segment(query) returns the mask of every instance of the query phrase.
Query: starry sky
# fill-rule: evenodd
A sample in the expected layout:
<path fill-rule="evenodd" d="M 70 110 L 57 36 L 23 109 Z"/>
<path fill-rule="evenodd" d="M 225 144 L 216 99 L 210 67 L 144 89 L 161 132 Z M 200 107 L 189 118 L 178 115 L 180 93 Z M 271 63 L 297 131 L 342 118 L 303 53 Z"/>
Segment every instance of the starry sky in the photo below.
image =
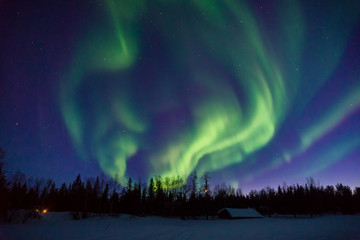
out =
<path fill-rule="evenodd" d="M 341 182 L 355 188 L 360 183 L 360 1 L 282 1 L 150 0 L 28 1 L 2 0 L 0 6 L 0 145 L 6 152 L 5 162 L 8 173 L 19 170 L 30 176 L 52 178 L 58 183 L 72 181 L 78 173 L 85 177 L 93 177 L 102 173 L 111 176 L 117 175 L 123 183 L 128 177 L 146 179 L 157 175 L 186 177 L 195 172 L 210 172 L 212 184 L 225 182 L 246 191 L 281 184 L 304 183 L 310 175 L 324 185 Z"/>

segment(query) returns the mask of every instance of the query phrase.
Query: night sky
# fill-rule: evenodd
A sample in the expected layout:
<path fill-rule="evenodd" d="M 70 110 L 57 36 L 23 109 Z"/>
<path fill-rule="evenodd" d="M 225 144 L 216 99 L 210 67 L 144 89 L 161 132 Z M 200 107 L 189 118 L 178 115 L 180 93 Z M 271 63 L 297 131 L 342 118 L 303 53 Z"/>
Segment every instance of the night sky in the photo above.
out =
<path fill-rule="evenodd" d="M 186 177 L 195 170 L 200 174 L 205 171 L 210 172 L 211 184 L 226 182 L 245 191 L 281 184 L 305 183 L 307 177 L 311 176 L 323 185 L 341 183 L 354 187 L 360 184 L 360 1 L 278 1 L 154 0 L 22 1 L 6 0 L 0 2 L 0 145 L 6 151 L 5 166 L 9 174 L 18 169 L 30 176 L 52 178 L 58 183 L 73 181 L 78 173 L 85 177 L 95 177 L 103 172 L 111 176 L 118 175 L 124 183 L 127 177 L 146 179 L 156 175 Z"/>

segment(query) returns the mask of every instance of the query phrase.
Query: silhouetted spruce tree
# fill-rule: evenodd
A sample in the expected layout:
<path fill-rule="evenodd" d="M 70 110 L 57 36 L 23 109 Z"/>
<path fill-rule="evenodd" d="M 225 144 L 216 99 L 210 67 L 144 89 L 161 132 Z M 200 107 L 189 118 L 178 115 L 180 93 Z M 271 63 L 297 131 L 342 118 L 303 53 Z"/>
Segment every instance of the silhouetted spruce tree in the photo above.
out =
<path fill-rule="evenodd" d="M 119 208 L 119 195 L 116 190 L 117 189 L 113 189 L 113 191 L 110 198 L 110 214 L 112 215 L 116 213 L 119 213 L 120 209 Z"/>
<path fill-rule="evenodd" d="M 275 206 L 275 212 L 280 214 L 284 212 L 283 209 L 284 211 L 284 204 L 283 206 L 284 198 L 284 194 L 280 185 L 278 185 L 276 195 L 276 200 L 277 198 Z"/>
<path fill-rule="evenodd" d="M 31 186 L 29 188 L 27 196 L 27 201 L 31 207 L 32 208 L 38 207 L 39 203 L 39 195 L 40 189 L 39 182 L 37 179 L 34 184 Z"/>
<path fill-rule="evenodd" d="M 104 190 L 101 197 L 101 207 L 102 211 L 100 212 L 104 213 L 107 213 L 108 211 L 108 202 L 109 188 L 109 184 L 107 183 L 106 182 Z"/>
<path fill-rule="evenodd" d="M 85 187 L 84 204 L 84 212 L 88 212 L 91 211 L 95 212 L 96 210 L 92 208 L 93 204 L 92 203 L 93 200 L 92 199 L 93 188 L 92 184 L 91 179 L 87 179 L 86 182 Z"/>
<path fill-rule="evenodd" d="M 142 211 L 141 200 L 141 181 L 138 181 L 140 182 L 134 184 L 133 200 L 133 204 L 134 214 L 139 215 L 140 215 Z"/>
<path fill-rule="evenodd" d="M 57 203 L 58 201 L 59 211 L 65 211 L 69 210 L 68 195 L 69 197 L 68 189 L 65 183 L 63 183 L 60 188 L 58 194 Z"/>
<path fill-rule="evenodd" d="M 296 201 L 295 194 L 295 190 L 293 186 L 288 186 L 287 189 L 287 195 L 286 193 L 287 201 L 290 203 L 288 204 L 290 213 L 296 218 L 298 211 Z"/>
<path fill-rule="evenodd" d="M 72 205 L 73 203 L 71 210 L 74 211 L 83 211 L 84 209 L 83 205 L 84 203 L 84 186 L 79 173 L 72 185 L 71 189 Z"/>
<path fill-rule="evenodd" d="M 123 188 L 120 201 L 120 204 L 123 212 L 129 214 L 134 214 L 134 210 L 133 195 L 133 185 L 132 180 L 133 179 L 129 178 L 127 183 L 126 188 Z"/>
<path fill-rule="evenodd" d="M 94 209 L 96 213 L 100 213 L 101 204 L 99 198 L 101 193 L 100 180 L 98 176 L 96 178 L 93 186 L 93 190 L 91 196 L 92 209 Z"/>
<path fill-rule="evenodd" d="M 157 212 L 158 215 L 163 215 L 164 212 L 163 211 L 164 197 L 165 197 L 164 194 L 162 178 L 161 176 L 157 176 L 155 179 L 155 187 L 156 191 L 155 200 L 155 208 Z"/>
<path fill-rule="evenodd" d="M 308 187 L 308 202 L 307 204 L 309 213 L 312 218 L 314 214 L 315 214 L 317 209 L 316 210 L 317 202 L 317 187 L 315 181 L 312 177 L 308 178 L 307 179 L 307 184 L 306 184 Z"/>
<path fill-rule="evenodd" d="M 335 190 L 334 186 L 327 186 L 324 190 L 324 206 L 325 212 L 329 212 L 333 211 L 334 212 L 336 208 L 335 207 Z"/>
<path fill-rule="evenodd" d="M 355 187 L 353 195 L 354 201 L 353 200 L 354 206 L 354 212 L 359 213 L 360 213 L 360 187 Z"/>
<path fill-rule="evenodd" d="M 129 194 L 132 193 L 133 189 L 133 185 L 131 177 L 128 179 L 127 187 L 127 191 Z"/>
<path fill-rule="evenodd" d="M 148 191 L 147 204 L 147 213 L 149 214 L 153 214 L 153 207 L 155 198 L 154 187 L 155 189 L 154 180 L 151 176 L 149 183 Z"/>
<path fill-rule="evenodd" d="M 145 184 L 142 188 L 141 200 L 142 210 L 141 212 L 143 215 L 146 214 L 146 210 L 147 198 L 146 186 Z"/>
<path fill-rule="evenodd" d="M 335 197 L 337 205 L 340 209 L 343 214 L 348 214 L 352 213 L 352 203 L 351 205 L 352 195 L 351 187 L 340 184 L 337 184 L 336 186 L 336 190 Z"/>
<path fill-rule="evenodd" d="M 199 214 L 197 201 L 198 199 L 198 178 L 197 171 L 193 171 L 195 172 L 191 175 L 190 176 L 190 185 L 189 185 L 191 189 L 189 203 L 189 209 L 190 215 L 194 217 L 198 215 Z"/>
<path fill-rule="evenodd" d="M 206 219 L 208 220 L 209 213 L 210 195 L 211 197 L 210 189 L 210 185 L 209 183 L 210 177 L 208 172 L 204 172 L 201 178 L 203 182 L 202 191 L 204 195 L 203 204 L 206 215 Z"/>
<path fill-rule="evenodd" d="M 58 196 L 58 190 L 55 185 L 55 183 L 53 180 L 49 191 L 45 201 L 45 206 L 50 210 L 54 211 L 58 211 L 59 206 L 58 205 L 56 202 L 56 200 Z"/>
<path fill-rule="evenodd" d="M 190 201 L 193 202 L 195 202 L 197 196 L 198 182 L 198 178 L 196 170 L 191 176 L 191 182 L 190 180 L 191 186 L 190 184 L 191 190 Z"/>

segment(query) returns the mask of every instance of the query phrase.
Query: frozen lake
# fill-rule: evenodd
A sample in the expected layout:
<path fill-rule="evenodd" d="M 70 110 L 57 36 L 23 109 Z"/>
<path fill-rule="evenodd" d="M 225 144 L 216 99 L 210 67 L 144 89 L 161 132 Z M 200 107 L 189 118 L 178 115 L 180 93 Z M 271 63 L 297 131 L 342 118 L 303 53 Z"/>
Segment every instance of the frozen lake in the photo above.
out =
<path fill-rule="evenodd" d="M 0 240 L 27 239 L 39 240 L 46 239 L 109 240 L 122 239 L 120 240 L 133 239 L 218 239 L 224 240 L 233 239 L 308 239 L 324 240 L 335 239 L 349 239 L 360 240 L 360 216 L 326 216 L 311 218 L 274 218 L 252 219 L 228 220 L 189 220 L 185 221 L 178 219 L 172 219 L 157 217 L 131 217 L 128 215 L 122 215 L 118 217 L 93 217 L 83 220 L 71 220 L 69 213 L 49 213 L 40 220 L 35 220 L 25 224 L 5 224 L 0 225 Z"/>

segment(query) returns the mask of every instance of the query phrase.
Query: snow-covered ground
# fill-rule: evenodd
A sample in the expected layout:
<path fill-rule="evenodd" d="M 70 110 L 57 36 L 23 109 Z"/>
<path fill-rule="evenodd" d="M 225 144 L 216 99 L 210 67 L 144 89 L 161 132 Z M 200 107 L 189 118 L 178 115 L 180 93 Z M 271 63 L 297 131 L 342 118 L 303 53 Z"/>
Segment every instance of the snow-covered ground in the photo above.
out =
<path fill-rule="evenodd" d="M 254 240 L 259 239 L 314 239 L 318 240 L 325 239 L 349 239 L 360 240 L 360 216 L 327 216 L 311 218 L 274 218 L 252 219 L 226 220 L 189 220 L 185 221 L 178 219 L 172 219 L 157 217 L 131 217 L 128 215 L 122 215 L 118 217 L 93 217 L 82 220 L 71 220 L 70 213 L 55 213 L 49 212 L 40 220 L 33 220 L 25 224 L 0 224 L 0 240 L 27 239 L 32 239 L 36 240 L 49 239 L 105 240 L 148 239 L 218 239 L 222 240 L 241 239 L 250 239 Z"/>

